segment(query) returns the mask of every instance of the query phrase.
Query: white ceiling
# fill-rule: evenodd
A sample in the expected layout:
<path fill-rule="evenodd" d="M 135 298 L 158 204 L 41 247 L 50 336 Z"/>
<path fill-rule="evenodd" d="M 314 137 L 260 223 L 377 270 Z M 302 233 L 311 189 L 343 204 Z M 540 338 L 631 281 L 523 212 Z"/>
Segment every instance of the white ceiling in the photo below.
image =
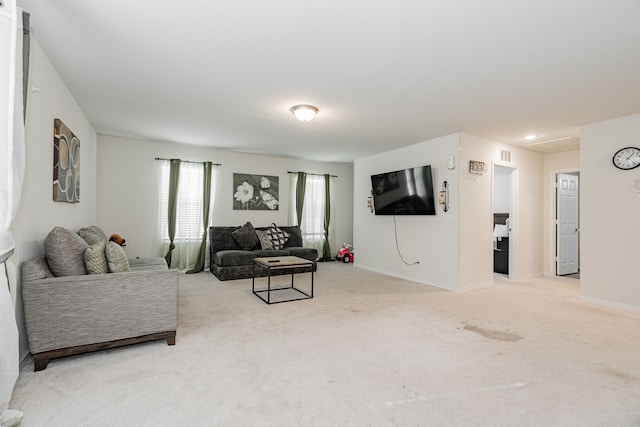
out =
<path fill-rule="evenodd" d="M 98 133 L 212 146 L 242 152 L 343 162 L 461 131 L 509 144 L 525 146 L 524 134 L 537 133 L 540 140 L 577 140 L 582 125 L 640 112 L 640 0 L 587 1 L 583 0 L 321 0 L 223 1 L 109 0 L 18 0 L 18 4 L 31 13 L 32 31 Z M 296 122 L 288 108 L 299 103 L 314 104 L 320 110 L 314 122 Z"/>

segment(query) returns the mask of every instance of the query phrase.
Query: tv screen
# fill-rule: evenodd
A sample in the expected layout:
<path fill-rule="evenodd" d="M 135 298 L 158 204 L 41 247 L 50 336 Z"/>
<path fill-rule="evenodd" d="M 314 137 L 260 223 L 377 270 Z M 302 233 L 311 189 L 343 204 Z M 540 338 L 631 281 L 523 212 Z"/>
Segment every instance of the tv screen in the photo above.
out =
<path fill-rule="evenodd" d="M 378 174 L 371 176 L 374 206 L 376 215 L 435 215 L 434 190 L 432 180 L 431 165 Z"/>

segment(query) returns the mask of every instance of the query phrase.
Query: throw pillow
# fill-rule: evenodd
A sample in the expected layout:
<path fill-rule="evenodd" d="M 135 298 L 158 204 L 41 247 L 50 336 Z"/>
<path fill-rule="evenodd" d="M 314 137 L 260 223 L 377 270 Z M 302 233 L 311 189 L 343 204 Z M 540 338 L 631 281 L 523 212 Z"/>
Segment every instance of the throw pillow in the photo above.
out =
<path fill-rule="evenodd" d="M 45 239 L 45 254 L 49 267 L 55 276 L 87 275 L 84 259 L 84 252 L 88 248 L 88 244 L 78 235 L 63 227 L 55 226 L 49 233 Z"/>
<path fill-rule="evenodd" d="M 25 261 L 22 265 L 22 281 L 27 282 L 40 279 L 49 278 L 55 277 L 55 276 L 48 266 L 47 261 L 45 256 L 41 256 Z"/>
<path fill-rule="evenodd" d="M 105 251 L 109 272 L 113 273 L 126 272 L 131 271 L 127 256 L 123 248 L 114 242 L 107 242 Z"/>
<path fill-rule="evenodd" d="M 270 235 L 267 230 L 262 231 L 260 230 L 256 230 L 256 233 L 261 245 L 261 250 L 273 249 L 273 245 L 271 240 Z"/>
<path fill-rule="evenodd" d="M 82 228 L 78 231 L 78 235 L 86 241 L 88 245 L 92 245 L 96 244 L 99 240 L 108 240 L 106 234 L 99 227 L 94 225 L 89 227 Z"/>
<path fill-rule="evenodd" d="M 109 273 L 109 269 L 105 251 L 107 242 L 104 240 L 99 240 L 97 243 L 87 248 L 84 254 L 84 258 L 86 269 L 89 274 L 104 274 Z"/>
<path fill-rule="evenodd" d="M 250 222 L 246 222 L 244 225 L 231 233 L 235 241 L 240 245 L 243 250 L 249 251 L 253 249 L 259 242 L 255 229 Z"/>
<path fill-rule="evenodd" d="M 267 229 L 274 249 L 278 250 L 282 249 L 289 238 L 290 234 L 278 228 L 276 224 L 272 222 L 272 225 Z"/>

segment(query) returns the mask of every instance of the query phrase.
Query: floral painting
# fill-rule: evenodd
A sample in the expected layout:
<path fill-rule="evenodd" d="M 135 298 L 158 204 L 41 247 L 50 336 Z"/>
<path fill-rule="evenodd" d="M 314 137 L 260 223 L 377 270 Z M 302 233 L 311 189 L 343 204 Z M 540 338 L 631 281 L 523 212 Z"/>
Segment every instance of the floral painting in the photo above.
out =
<path fill-rule="evenodd" d="M 233 173 L 233 180 L 234 196 L 233 205 L 233 210 L 278 210 L 279 202 L 279 177 L 273 176 Z"/>

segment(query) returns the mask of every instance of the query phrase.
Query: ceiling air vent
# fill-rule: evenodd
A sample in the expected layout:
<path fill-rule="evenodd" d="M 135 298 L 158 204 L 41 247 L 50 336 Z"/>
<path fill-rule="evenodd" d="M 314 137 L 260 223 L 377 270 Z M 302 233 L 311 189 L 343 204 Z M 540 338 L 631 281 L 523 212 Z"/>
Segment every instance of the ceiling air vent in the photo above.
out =
<path fill-rule="evenodd" d="M 502 161 L 507 162 L 511 162 L 511 151 L 502 149 L 500 155 Z"/>
<path fill-rule="evenodd" d="M 527 145 L 526 148 L 532 149 L 532 150 L 544 153 L 551 153 L 570 150 L 576 149 L 580 149 L 580 140 L 576 138 L 572 137 L 562 138 L 553 140 L 543 141 Z"/>

